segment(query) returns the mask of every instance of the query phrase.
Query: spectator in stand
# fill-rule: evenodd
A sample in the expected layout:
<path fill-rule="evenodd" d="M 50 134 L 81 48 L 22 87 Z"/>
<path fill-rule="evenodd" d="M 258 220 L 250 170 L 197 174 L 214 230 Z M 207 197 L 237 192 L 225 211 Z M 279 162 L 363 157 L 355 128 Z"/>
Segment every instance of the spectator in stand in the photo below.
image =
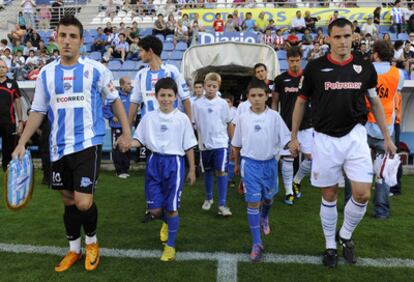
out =
<path fill-rule="evenodd" d="M 251 12 L 247 12 L 246 15 L 246 19 L 243 21 L 242 26 L 242 30 L 245 31 L 250 31 L 252 32 L 256 30 L 256 22 L 253 18 L 252 20 L 252 14 Z"/>
<path fill-rule="evenodd" d="M 125 35 L 124 33 L 120 33 L 118 37 L 119 39 L 120 40 L 116 43 L 114 47 L 110 47 L 107 52 L 107 55 L 110 59 L 112 55 L 115 58 L 120 58 L 123 64 L 129 51 L 129 45 L 126 41 Z"/>
<path fill-rule="evenodd" d="M 307 58 L 308 62 L 312 61 L 313 60 L 323 56 L 324 54 L 323 50 L 322 50 L 320 45 L 319 42 L 314 42 L 313 47 L 313 48 L 309 53 Z"/>
<path fill-rule="evenodd" d="M 97 28 L 97 33 L 94 41 L 91 47 L 91 51 L 97 51 L 103 53 L 105 52 L 106 38 L 106 36 L 103 32 L 102 28 L 100 27 Z"/>
<path fill-rule="evenodd" d="M 157 20 L 155 20 L 154 25 L 152 31 L 152 35 L 161 34 L 165 36 L 166 30 L 166 22 L 165 22 L 163 14 L 159 13 L 157 17 Z"/>
<path fill-rule="evenodd" d="M 260 12 L 258 16 L 258 19 L 256 21 L 257 31 L 259 31 L 263 33 L 265 33 L 266 28 L 268 24 L 268 21 L 264 19 L 264 12 Z"/>
<path fill-rule="evenodd" d="M 404 66 L 405 69 L 409 75 L 410 75 L 414 68 L 414 53 L 411 49 L 412 46 L 411 45 L 410 41 L 406 41 L 403 50 L 403 55 L 405 59 Z"/>
<path fill-rule="evenodd" d="M 235 25 L 235 23 L 232 15 L 230 13 L 227 17 L 227 20 L 224 27 L 224 31 L 227 32 L 236 32 Z"/>
<path fill-rule="evenodd" d="M 372 37 L 374 41 L 375 40 L 378 38 L 378 30 L 376 26 L 373 22 L 373 16 L 371 15 L 369 15 L 367 19 L 367 22 L 362 25 L 361 32 L 363 36 L 369 33 Z"/>
<path fill-rule="evenodd" d="M 184 13 L 182 16 L 182 22 L 183 26 L 186 26 L 188 30 L 189 28 L 190 30 L 190 21 L 188 15 L 189 14 Z"/>
<path fill-rule="evenodd" d="M 273 36 L 272 34 L 272 30 L 270 29 L 266 29 L 265 33 L 262 36 L 261 42 L 264 44 L 265 44 L 274 48 L 273 42 L 274 42 Z"/>
<path fill-rule="evenodd" d="M 176 25 L 176 22 L 174 18 L 173 14 L 169 14 L 168 19 L 166 25 L 166 35 L 173 34 L 174 34 Z"/>
<path fill-rule="evenodd" d="M 296 11 L 296 16 L 291 22 L 291 30 L 296 30 L 294 31 L 299 32 L 303 33 L 306 26 L 305 19 L 303 18 L 302 17 L 301 11 L 297 10 L 299 11 Z"/>
<path fill-rule="evenodd" d="M 112 33 L 112 27 L 113 29 L 112 24 L 110 21 L 106 23 L 106 26 L 103 31 L 105 34 L 110 33 Z"/>
<path fill-rule="evenodd" d="M 38 48 L 39 48 L 39 46 L 41 39 L 40 35 L 39 35 L 35 29 L 28 29 L 27 33 L 25 37 L 25 42 L 30 41 L 32 42 L 32 45 Z"/>
<path fill-rule="evenodd" d="M 34 14 L 36 5 L 35 1 L 31 0 L 23 0 L 21 3 L 21 7 L 23 7 L 23 15 L 25 19 L 26 27 L 26 28 L 31 27 L 35 28 L 35 19 Z"/>
<path fill-rule="evenodd" d="M 314 17 L 312 17 L 310 12 L 308 9 L 306 12 L 305 10 L 305 14 L 304 18 L 306 27 L 310 29 L 313 32 L 317 31 L 316 30 L 316 22 L 320 20 L 320 16 Z"/>
<path fill-rule="evenodd" d="M 394 43 L 394 50 L 393 65 L 394 65 L 398 68 L 404 69 L 404 63 L 405 61 L 403 49 L 404 42 L 400 40 L 396 40 Z"/>
<path fill-rule="evenodd" d="M 353 32 L 356 33 L 361 34 L 361 30 L 359 26 L 359 24 L 357 20 L 354 20 L 352 23 Z"/>
<path fill-rule="evenodd" d="M 190 28 L 190 32 L 194 32 L 191 30 L 193 26 L 195 21 L 197 21 L 197 27 L 199 32 L 204 32 L 205 30 L 204 26 L 201 19 L 200 18 L 199 13 L 195 13 L 194 16 L 193 20 L 191 21 Z"/>
<path fill-rule="evenodd" d="M 355 56 L 359 56 L 363 58 L 364 60 L 369 61 L 371 60 L 372 52 L 370 46 L 369 46 L 364 42 L 363 41 L 360 45 L 360 48 L 354 52 Z"/>
<path fill-rule="evenodd" d="M 17 22 L 21 29 L 26 29 L 26 23 L 25 19 L 23 15 L 23 12 L 20 11 L 18 14 Z"/>
<path fill-rule="evenodd" d="M 411 46 L 411 51 L 413 51 L 414 53 L 414 32 L 410 32 L 412 33 L 409 33 L 409 39 Z"/>
<path fill-rule="evenodd" d="M 23 56 L 27 58 L 29 56 L 29 52 L 32 51 L 37 52 L 37 48 L 32 45 L 31 41 L 27 41 L 25 47 L 23 49 Z"/>
<path fill-rule="evenodd" d="M 359 50 L 361 42 L 361 35 L 358 33 L 353 33 L 352 48 L 354 51 Z"/>
<path fill-rule="evenodd" d="M 13 43 L 12 54 L 14 55 L 18 52 L 16 51 L 21 51 L 23 55 L 23 51 L 25 47 L 22 43 L 21 41 L 16 39 Z"/>
<path fill-rule="evenodd" d="M 124 22 L 122 22 L 119 24 L 118 33 L 124 33 L 124 35 L 126 31 L 126 27 Z"/>
<path fill-rule="evenodd" d="M 155 16 L 156 14 L 156 8 L 154 4 L 153 5 L 153 0 L 144 0 L 143 11 L 145 15 L 150 16 Z"/>
<path fill-rule="evenodd" d="M 26 67 L 31 70 L 35 69 L 38 65 L 39 64 L 39 60 L 37 56 L 36 55 L 34 50 L 30 50 L 29 52 L 29 56 L 27 58 L 25 62 Z"/>
<path fill-rule="evenodd" d="M 403 11 L 403 15 L 405 22 L 405 24 L 408 24 L 408 22 L 411 16 L 414 15 L 414 8 L 413 3 L 408 2 L 407 5 L 407 9 L 404 9 Z"/>
<path fill-rule="evenodd" d="M 215 9 L 216 7 L 216 0 L 206 0 L 204 4 L 204 7 L 207 9 Z"/>
<path fill-rule="evenodd" d="M 237 7 L 241 7 L 242 5 L 242 3 L 243 5 L 245 1 L 243 0 L 233 0 L 233 4 L 237 9 Z"/>
<path fill-rule="evenodd" d="M 114 3 L 113 4 L 113 0 L 108 0 L 106 6 L 106 10 L 105 15 L 106 17 L 110 17 L 111 19 L 112 20 L 116 14 L 116 7 Z"/>
<path fill-rule="evenodd" d="M 138 47 L 139 42 L 139 38 L 137 37 L 135 37 L 130 45 L 130 49 L 127 58 L 127 60 L 138 60 L 139 52 L 139 45 Z"/>
<path fill-rule="evenodd" d="M 37 80 L 38 76 L 39 76 L 40 72 L 41 69 L 44 65 L 43 61 L 40 61 L 38 65 L 32 70 L 28 73 L 27 78 L 29 80 L 33 81 Z"/>
<path fill-rule="evenodd" d="M 375 41 L 372 38 L 371 34 L 367 33 L 366 33 L 364 37 L 362 37 L 361 43 L 365 43 L 368 49 L 371 49 L 373 46 Z"/>
<path fill-rule="evenodd" d="M 1 40 L 0 41 L 0 50 L 2 51 L 8 46 L 8 42 L 7 39 L 3 39 Z"/>
<path fill-rule="evenodd" d="M 221 18 L 221 13 L 216 13 L 215 17 L 215 21 L 213 23 L 214 30 L 217 32 L 224 32 L 224 22 Z"/>
<path fill-rule="evenodd" d="M 406 30 L 407 34 L 409 34 L 413 32 L 414 32 L 414 14 L 412 15 L 411 15 L 407 22 L 407 26 Z"/>
<path fill-rule="evenodd" d="M 297 35 L 296 34 L 296 30 L 291 28 L 289 36 L 287 37 L 286 44 L 286 48 L 291 48 L 289 47 L 296 46 L 301 47 L 302 43 L 299 39 Z"/>
<path fill-rule="evenodd" d="M 60 50 L 55 50 L 51 56 L 50 55 L 49 62 L 50 62 L 56 59 L 60 56 L 59 51 Z"/>
<path fill-rule="evenodd" d="M 11 53 L 11 49 L 8 47 L 6 47 L 3 52 L 3 53 L 0 57 L 0 59 L 4 61 L 6 64 L 8 69 L 10 69 L 12 65 L 12 61 L 13 57 Z"/>
<path fill-rule="evenodd" d="M 238 10 L 236 10 L 238 9 L 234 10 L 232 14 L 234 23 L 235 23 L 235 27 L 236 31 L 241 31 L 242 29 L 243 22 L 241 18 L 240 18 L 238 14 Z"/>
<path fill-rule="evenodd" d="M 276 51 L 279 50 L 283 50 L 285 47 L 285 38 L 283 36 L 283 29 L 277 29 L 276 34 L 274 40 L 274 48 Z"/>
<path fill-rule="evenodd" d="M 50 8 L 45 4 L 42 4 L 40 8 L 39 15 L 39 19 L 38 28 L 41 29 L 45 29 L 45 30 L 49 29 L 52 16 Z"/>
<path fill-rule="evenodd" d="M 169 15 L 172 14 L 174 14 L 176 11 L 176 6 L 173 0 L 167 0 L 167 2 L 165 6 L 165 13 Z"/>
<path fill-rule="evenodd" d="M 373 19 L 374 23 L 377 27 L 378 31 L 381 24 L 381 12 L 382 8 L 380 7 L 376 7 L 373 13 Z"/>
<path fill-rule="evenodd" d="M 392 44 L 392 43 L 389 33 L 384 33 L 383 36 L 383 40 L 388 42 Z"/>
<path fill-rule="evenodd" d="M 302 38 L 302 44 L 303 56 L 306 58 L 309 52 L 312 50 L 313 46 L 313 38 L 310 32 L 311 32 L 309 28 L 305 28 L 303 37 Z"/>
<path fill-rule="evenodd" d="M 182 25 L 182 21 L 180 18 L 177 22 L 177 25 L 174 32 L 174 39 L 173 43 L 175 47 L 178 42 L 188 42 L 189 38 L 188 34 L 188 30 L 187 27 Z"/>
<path fill-rule="evenodd" d="M 397 33 L 398 34 L 402 32 L 403 22 L 404 24 L 404 19 L 403 12 L 401 8 L 401 2 L 400 0 L 396 0 L 394 6 L 391 11 L 391 29 L 392 31 Z"/>
<path fill-rule="evenodd" d="M 47 49 L 45 44 L 43 40 L 40 40 L 38 44 L 38 53 L 44 52 L 47 53 Z M 34 43 L 33 46 L 35 46 Z"/>
<path fill-rule="evenodd" d="M 20 40 L 23 40 L 24 37 L 26 32 L 25 31 L 23 28 L 22 30 L 18 24 L 16 24 L 15 27 L 15 29 L 10 32 L 7 36 L 9 38 L 10 42 L 14 42 L 12 41 L 16 39 Z"/>
<path fill-rule="evenodd" d="M 247 8 L 254 8 L 256 4 L 256 1 L 254 0 L 245 0 L 246 5 L 245 3 L 244 7 Z"/>
<path fill-rule="evenodd" d="M 14 75 L 15 79 L 19 81 L 24 80 L 24 71 L 25 59 L 22 54 L 22 51 L 18 49 L 12 61 L 12 71 Z"/>
<path fill-rule="evenodd" d="M 49 39 L 46 49 L 47 49 L 47 54 L 52 55 L 54 51 L 59 49 L 57 44 L 56 44 L 55 40 L 53 36 L 52 35 Z"/>
<path fill-rule="evenodd" d="M 132 38 L 136 38 L 134 37 L 140 38 L 140 31 L 138 27 L 138 24 L 135 20 L 132 24 L 132 26 L 130 32 L 130 37 Z"/>
<path fill-rule="evenodd" d="M 336 9 L 333 13 L 333 14 L 330 18 L 328 22 L 328 24 L 332 23 L 334 21 L 339 18 L 339 11 L 337 10 Z"/>
<path fill-rule="evenodd" d="M 275 24 L 275 21 L 273 19 L 269 19 L 268 24 L 266 27 L 266 29 L 270 29 L 273 31 L 271 32 L 276 32 L 277 28 Z"/>
<path fill-rule="evenodd" d="M 190 28 L 191 44 L 192 45 L 196 43 L 197 43 L 198 39 L 199 32 L 201 32 L 198 21 L 193 20 Z"/>

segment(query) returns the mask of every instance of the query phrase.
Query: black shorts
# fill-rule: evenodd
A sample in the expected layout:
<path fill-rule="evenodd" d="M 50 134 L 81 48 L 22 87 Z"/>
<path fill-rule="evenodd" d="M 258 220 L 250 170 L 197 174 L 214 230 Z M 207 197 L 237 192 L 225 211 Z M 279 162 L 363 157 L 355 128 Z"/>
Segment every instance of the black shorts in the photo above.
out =
<path fill-rule="evenodd" d="M 67 155 L 57 161 L 51 163 L 52 179 L 51 188 L 57 190 L 63 190 L 76 191 L 81 193 L 92 194 L 94 193 L 96 182 L 98 178 L 101 159 L 101 153 L 102 145 L 97 145 L 69 155 Z"/>

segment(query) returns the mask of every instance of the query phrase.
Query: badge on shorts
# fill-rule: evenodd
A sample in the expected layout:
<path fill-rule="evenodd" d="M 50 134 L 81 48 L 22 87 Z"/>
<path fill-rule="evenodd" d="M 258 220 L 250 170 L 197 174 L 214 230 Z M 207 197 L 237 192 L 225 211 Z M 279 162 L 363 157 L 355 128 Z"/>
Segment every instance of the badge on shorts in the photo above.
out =
<path fill-rule="evenodd" d="M 360 74 L 362 70 L 362 66 L 360 65 L 353 65 L 354 70 L 359 74 Z"/>

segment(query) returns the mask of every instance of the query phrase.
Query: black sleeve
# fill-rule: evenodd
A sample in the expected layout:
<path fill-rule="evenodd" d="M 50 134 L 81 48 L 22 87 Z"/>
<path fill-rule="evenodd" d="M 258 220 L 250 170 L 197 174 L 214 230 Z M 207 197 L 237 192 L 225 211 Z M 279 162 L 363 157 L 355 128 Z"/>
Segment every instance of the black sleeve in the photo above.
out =
<path fill-rule="evenodd" d="M 312 66 L 311 68 L 312 63 L 311 63 L 309 64 L 308 64 L 304 71 L 304 72 L 299 84 L 299 91 L 298 96 L 303 96 L 309 98 L 312 96 L 313 89 L 312 72 Z"/>
<path fill-rule="evenodd" d="M 281 75 L 277 76 L 274 80 L 273 87 L 273 91 L 280 94 L 282 93 L 281 89 L 282 85 L 281 80 Z"/>
<path fill-rule="evenodd" d="M 377 84 L 377 73 L 375 69 L 375 68 L 372 63 L 369 63 L 368 70 L 370 73 L 368 80 L 369 78 L 367 85 L 367 89 L 369 89 L 376 88 Z"/>
<path fill-rule="evenodd" d="M 19 87 L 16 81 L 13 81 L 12 84 L 12 89 L 14 90 L 14 94 L 16 99 L 21 97 L 21 95 Z"/>

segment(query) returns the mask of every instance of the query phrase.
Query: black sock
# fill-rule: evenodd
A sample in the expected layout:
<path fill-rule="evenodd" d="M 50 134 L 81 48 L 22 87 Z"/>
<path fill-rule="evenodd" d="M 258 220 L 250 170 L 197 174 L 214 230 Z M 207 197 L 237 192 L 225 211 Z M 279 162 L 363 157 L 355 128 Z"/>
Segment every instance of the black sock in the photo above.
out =
<path fill-rule="evenodd" d="M 86 211 L 82 212 L 82 222 L 85 234 L 86 235 L 90 237 L 94 236 L 96 234 L 97 224 L 98 214 L 97 207 L 95 203 L 93 203 L 91 207 Z"/>
<path fill-rule="evenodd" d="M 65 228 L 66 229 L 67 239 L 70 241 L 78 239 L 80 236 L 81 227 L 82 223 L 81 221 L 80 212 L 77 208 L 75 204 L 70 206 L 65 206 L 64 216 L 63 216 Z"/>

